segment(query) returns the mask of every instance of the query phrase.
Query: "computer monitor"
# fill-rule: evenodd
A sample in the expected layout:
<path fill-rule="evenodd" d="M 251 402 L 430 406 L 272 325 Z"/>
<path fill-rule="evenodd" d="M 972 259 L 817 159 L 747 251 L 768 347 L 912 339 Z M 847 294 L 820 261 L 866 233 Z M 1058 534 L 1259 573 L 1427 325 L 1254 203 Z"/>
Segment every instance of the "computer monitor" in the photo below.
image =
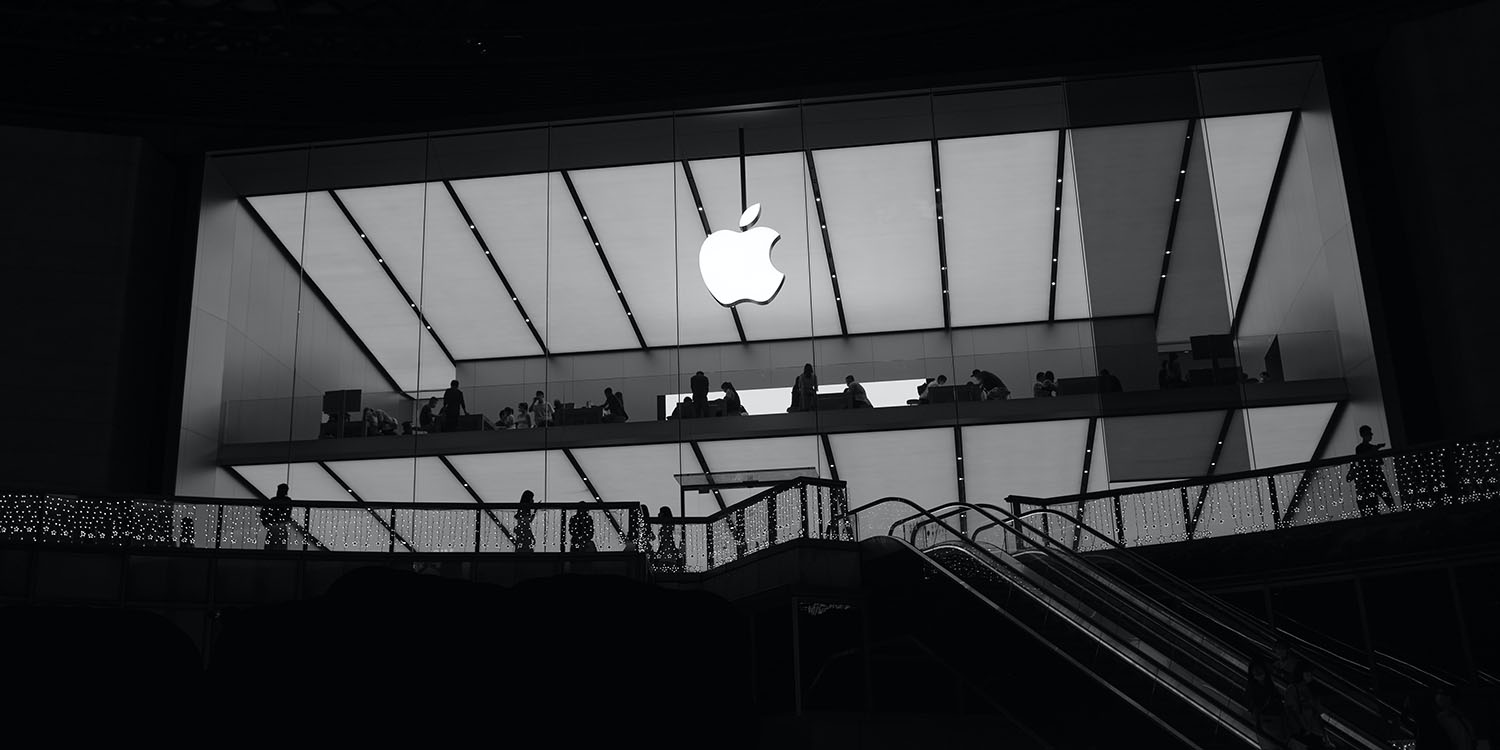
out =
<path fill-rule="evenodd" d="M 1075 377 L 1059 378 L 1056 382 L 1059 396 L 1086 394 L 1099 392 L 1100 380 L 1098 376 Z"/>
<path fill-rule="evenodd" d="M 350 412 L 357 412 L 362 410 L 362 392 L 359 388 L 324 392 L 323 411 L 331 415 L 342 416 Z"/>
<path fill-rule="evenodd" d="M 1234 338 L 1227 334 L 1212 334 L 1214 335 L 1190 336 L 1190 343 L 1193 358 L 1198 360 L 1231 359 L 1235 358 Z"/>

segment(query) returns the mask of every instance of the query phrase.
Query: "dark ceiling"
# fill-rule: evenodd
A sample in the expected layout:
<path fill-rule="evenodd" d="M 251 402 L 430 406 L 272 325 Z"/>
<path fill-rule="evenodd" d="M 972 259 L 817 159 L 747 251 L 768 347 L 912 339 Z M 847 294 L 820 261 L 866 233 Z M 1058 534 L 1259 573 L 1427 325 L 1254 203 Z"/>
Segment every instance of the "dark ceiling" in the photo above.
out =
<path fill-rule="evenodd" d="M 705 3 L 696 8 L 609 4 L 393 0 L 35 0 L 0 4 L 0 59 L 12 81 L 0 91 L 0 108 L 11 123 L 146 133 L 188 149 L 234 147 L 788 99 L 1317 54 L 1373 43 L 1393 22 L 1464 3 L 1403 0 L 1239 3 L 1165 2 L 1122 3 L 1085 0 L 997 3 L 975 8 L 831 3 L 780 6 L 751 3 Z"/>

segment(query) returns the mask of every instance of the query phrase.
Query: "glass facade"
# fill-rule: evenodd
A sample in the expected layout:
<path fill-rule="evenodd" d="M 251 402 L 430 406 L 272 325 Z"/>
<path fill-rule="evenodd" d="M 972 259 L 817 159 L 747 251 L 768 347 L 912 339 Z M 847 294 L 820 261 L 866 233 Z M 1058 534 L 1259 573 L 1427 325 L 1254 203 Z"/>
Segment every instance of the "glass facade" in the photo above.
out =
<path fill-rule="evenodd" d="M 212 155 L 205 176 L 177 493 L 248 498 L 287 482 L 295 499 L 512 503 L 527 489 L 546 502 L 640 503 L 700 516 L 750 495 L 752 488 L 681 493 L 679 475 L 795 468 L 848 482 L 853 506 L 893 494 L 924 504 L 1059 495 L 1302 461 L 1352 448 L 1359 423 L 1386 430 L 1333 131 L 1316 61 L 752 107 Z M 764 265 L 741 218 L 759 205 L 755 226 L 779 235 Z M 703 268 L 723 261 L 720 296 L 775 294 L 773 300 L 722 306 Z M 705 254 L 705 238 L 718 232 L 725 245 Z M 456 380 L 464 408 L 444 394 Z"/>

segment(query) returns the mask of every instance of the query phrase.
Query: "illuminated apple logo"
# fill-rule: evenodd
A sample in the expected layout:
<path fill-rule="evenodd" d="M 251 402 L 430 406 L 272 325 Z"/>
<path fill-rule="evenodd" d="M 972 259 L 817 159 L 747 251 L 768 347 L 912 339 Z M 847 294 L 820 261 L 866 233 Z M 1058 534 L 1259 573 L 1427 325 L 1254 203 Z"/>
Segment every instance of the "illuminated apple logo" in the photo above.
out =
<path fill-rule="evenodd" d="M 771 250 L 781 237 L 777 231 L 767 227 L 748 228 L 759 219 L 760 203 L 749 207 L 741 216 L 739 226 L 743 231 L 722 230 L 714 232 L 704 240 L 700 250 L 700 268 L 705 285 L 718 303 L 727 308 L 746 301 L 763 305 L 769 303 L 779 293 L 786 276 L 775 268 L 770 259 Z"/>

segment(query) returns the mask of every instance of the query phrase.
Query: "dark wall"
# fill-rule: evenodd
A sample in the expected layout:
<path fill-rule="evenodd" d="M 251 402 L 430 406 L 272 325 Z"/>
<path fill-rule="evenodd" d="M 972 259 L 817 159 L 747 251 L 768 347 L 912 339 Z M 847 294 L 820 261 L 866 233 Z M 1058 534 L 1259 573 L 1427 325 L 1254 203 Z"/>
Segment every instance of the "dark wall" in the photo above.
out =
<path fill-rule="evenodd" d="M 183 269 L 178 235 L 182 230 L 175 204 L 176 166 L 138 137 L 0 127 L 0 249 L 0 273 L 7 282 L 0 319 L 6 323 L 4 367 L 0 367 L 0 386 L 11 396 L 8 407 L 0 411 L 0 486 L 82 491 L 112 489 L 152 492 L 163 487 L 168 429 L 176 423 L 175 341 L 177 324 L 173 303 L 183 291 L 178 278 Z"/>
<path fill-rule="evenodd" d="M 1379 45 L 1331 57 L 1328 66 L 1355 227 L 1363 260 L 1374 331 L 1384 330 L 1388 369 L 1381 378 L 1396 381 L 1407 442 L 1422 442 L 1492 433 L 1500 398 L 1493 373 L 1495 341 L 1500 341 L 1500 318 L 1492 310 L 1500 259 L 1495 240 L 1496 173 L 1500 160 L 1493 128 L 1500 119 L 1500 102 L 1490 93 L 1500 88 L 1500 54 L 1493 42 L 1500 25 L 1500 2 L 1485 2 L 1393 26 Z"/>

